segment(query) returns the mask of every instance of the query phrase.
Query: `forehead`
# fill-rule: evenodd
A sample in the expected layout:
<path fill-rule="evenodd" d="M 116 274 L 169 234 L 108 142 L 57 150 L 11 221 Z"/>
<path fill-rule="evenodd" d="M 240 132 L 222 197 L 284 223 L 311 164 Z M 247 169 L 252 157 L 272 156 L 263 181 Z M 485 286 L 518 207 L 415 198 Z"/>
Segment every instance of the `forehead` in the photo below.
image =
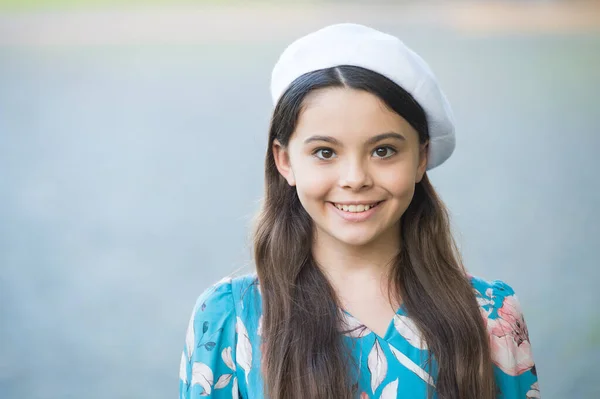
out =
<path fill-rule="evenodd" d="M 407 121 L 388 107 L 379 97 L 366 91 L 349 88 L 327 88 L 314 91 L 305 98 L 302 111 L 299 116 L 294 134 L 299 139 L 306 138 L 313 135 L 329 135 L 337 138 L 342 142 L 356 139 L 360 140 L 383 133 L 394 132 L 401 133 L 408 139 L 418 140 L 418 134 Z"/>

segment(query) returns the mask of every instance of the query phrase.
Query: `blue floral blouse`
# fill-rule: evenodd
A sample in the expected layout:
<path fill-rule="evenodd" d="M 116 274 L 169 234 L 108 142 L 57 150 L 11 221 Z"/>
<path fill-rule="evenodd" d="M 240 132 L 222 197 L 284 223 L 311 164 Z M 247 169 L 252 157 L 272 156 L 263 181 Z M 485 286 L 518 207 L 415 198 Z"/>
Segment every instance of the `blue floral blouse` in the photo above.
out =
<path fill-rule="evenodd" d="M 260 364 L 262 311 L 260 287 L 255 273 L 239 277 L 223 279 L 206 290 L 198 299 L 189 322 L 180 365 L 180 399 L 207 397 L 218 399 L 264 399 Z M 368 329 L 346 311 L 341 311 L 347 325 L 343 328 L 345 339 L 351 347 L 360 367 L 358 385 L 361 399 L 426 398 L 428 385 L 435 385 L 435 377 L 428 373 L 422 363 L 427 346 L 414 323 L 401 306 L 383 337 Z M 496 379 L 500 392 L 498 399 L 520 399 L 541 398 L 527 329 L 517 297 L 510 286 L 500 281 L 488 282 L 472 276 L 471 281 L 489 334 Z"/>

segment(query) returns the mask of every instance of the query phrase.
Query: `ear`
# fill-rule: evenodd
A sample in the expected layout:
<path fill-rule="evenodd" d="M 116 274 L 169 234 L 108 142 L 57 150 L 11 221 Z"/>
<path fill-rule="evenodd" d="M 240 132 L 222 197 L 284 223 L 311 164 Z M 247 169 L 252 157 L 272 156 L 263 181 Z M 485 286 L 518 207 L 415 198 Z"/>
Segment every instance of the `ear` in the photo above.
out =
<path fill-rule="evenodd" d="M 296 185 L 295 178 L 293 170 L 291 166 L 289 153 L 288 149 L 283 147 L 283 146 L 278 140 L 274 140 L 272 150 L 275 163 L 277 168 L 279 172 L 286 180 L 291 187 Z"/>
<path fill-rule="evenodd" d="M 419 183 L 422 179 L 427 168 L 429 143 L 428 139 L 424 144 L 420 144 L 419 155 L 419 164 L 417 170 L 416 183 Z"/>

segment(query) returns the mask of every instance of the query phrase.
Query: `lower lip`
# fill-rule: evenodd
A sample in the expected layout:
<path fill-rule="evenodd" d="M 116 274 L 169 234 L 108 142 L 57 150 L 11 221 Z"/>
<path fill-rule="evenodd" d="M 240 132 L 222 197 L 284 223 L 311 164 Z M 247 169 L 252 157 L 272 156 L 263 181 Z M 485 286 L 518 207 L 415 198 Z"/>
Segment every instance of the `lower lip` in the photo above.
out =
<path fill-rule="evenodd" d="M 371 217 L 377 210 L 381 205 L 383 201 L 379 203 L 374 207 L 366 211 L 360 212 L 349 212 L 338 209 L 332 202 L 327 204 L 332 207 L 335 212 L 345 220 L 351 222 L 360 222 L 365 221 Z"/>

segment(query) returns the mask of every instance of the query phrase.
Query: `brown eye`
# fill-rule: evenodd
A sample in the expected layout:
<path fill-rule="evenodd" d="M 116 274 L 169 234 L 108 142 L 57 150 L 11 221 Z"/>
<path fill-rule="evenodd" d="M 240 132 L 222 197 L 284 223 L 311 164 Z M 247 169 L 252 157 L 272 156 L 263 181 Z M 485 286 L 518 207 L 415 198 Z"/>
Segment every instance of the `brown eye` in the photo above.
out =
<path fill-rule="evenodd" d="M 387 158 L 395 154 L 396 152 L 393 148 L 389 147 L 379 147 L 374 151 L 374 155 L 377 157 L 382 158 Z"/>
<path fill-rule="evenodd" d="M 332 158 L 336 155 L 335 154 L 331 149 L 324 148 L 316 151 L 315 150 L 315 155 L 320 159 L 327 160 Z"/>

